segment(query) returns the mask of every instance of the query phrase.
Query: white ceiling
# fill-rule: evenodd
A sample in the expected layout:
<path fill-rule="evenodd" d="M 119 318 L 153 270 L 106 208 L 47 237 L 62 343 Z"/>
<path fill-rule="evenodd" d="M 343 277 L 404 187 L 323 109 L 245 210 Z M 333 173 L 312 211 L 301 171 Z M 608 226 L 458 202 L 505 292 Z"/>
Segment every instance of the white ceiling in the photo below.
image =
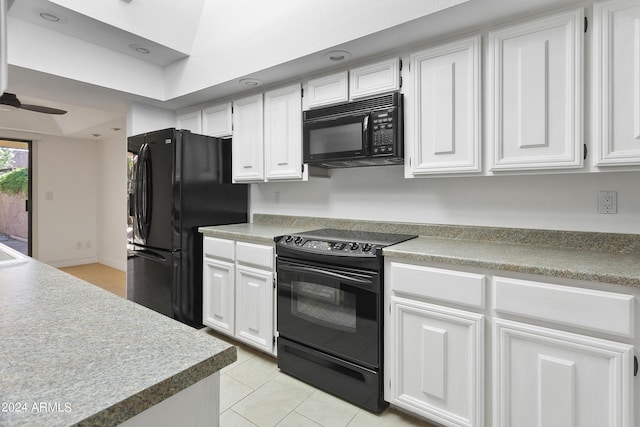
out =
<path fill-rule="evenodd" d="M 22 103 L 42 105 L 68 110 L 68 115 L 54 116 L 21 110 L 13 112 L 0 112 L 0 129 L 17 129 L 37 134 L 47 134 L 98 140 L 112 133 L 114 128 L 124 129 L 127 104 L 131 102 L 141 102 L 172 110 L 176 110 L 205 102 L 241 91 L 236 79 L 164 101 L 149 99 L 57 76 L 10 65 L 8 91 L 17 94 Z M 462 29 L 478 27 L 490 23 L 569 4 L 585 2 L 581 0 L 470 0 L 464 4 L 439 13 L 435 16 L 427 16 L 335 47 L 352 51 L 354 61 L 399 46 L 404 46 L 458 32 Z M 189 54 L 183 47 L 181 51 L 167 46 L 167 41 L 157 42 L 85 15 L 73 12 L 59 4 L 78 0 L 17 0 L 8 12 L 11 17 L 53 29 L 83 40 L 159 65 L 168 64 Z M 329 67 L 321 52 L 274 66 L 251 75 L 261 79 L 267 84 L 314 72 Z M 38 16 L 43 10 L 63 16 L 66 21 L 64 26 L 48 23 Z M 141 55 L 128 47 L 132 39 L 138 44 L 153 47 L 154 56 Z M 273 49 L 284 48 L 275 45 Z M 303 15 L 299 19 L 309 19 Z"/>

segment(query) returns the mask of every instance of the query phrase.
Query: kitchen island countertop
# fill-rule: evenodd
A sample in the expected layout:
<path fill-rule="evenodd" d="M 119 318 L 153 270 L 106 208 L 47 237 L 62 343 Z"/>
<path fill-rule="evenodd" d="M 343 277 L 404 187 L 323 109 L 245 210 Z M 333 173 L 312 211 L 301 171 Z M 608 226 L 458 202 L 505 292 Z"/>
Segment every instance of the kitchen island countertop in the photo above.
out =
<path fill-rule="evenodd" d="M 236 349 L 232 346 L 137 304 L 117 296 L 43 263 L 30 259 L 24 264 L 0 269 L 0 360 L 3 364 L 0 385 L 0 426 L 21 426 L 114 425 L 119 424 L 215 373 L 236 360 Z"/>

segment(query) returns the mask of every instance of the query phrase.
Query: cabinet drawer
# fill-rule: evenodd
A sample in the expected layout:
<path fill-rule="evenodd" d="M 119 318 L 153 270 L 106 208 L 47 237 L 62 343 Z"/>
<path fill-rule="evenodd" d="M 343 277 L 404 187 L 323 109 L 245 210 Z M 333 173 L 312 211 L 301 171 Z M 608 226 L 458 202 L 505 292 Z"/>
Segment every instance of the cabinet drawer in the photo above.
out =
<path fill-rule="evenodd" d="M 390 278 L 392 291 L 405 293 L 417 296 L 479 308 L 483 308 L 485 304 L 485 276 L 483 275 L 462 272 L 391 262 L 390 267 Z"/>
<path fill-rule="evenodd" d="M 634 297 L 629 295 L 529 281 L 498 277 L 494 277 L 493 281 L 494 289 L 494 307 L 497 312 L 532 318 L 560 324 L 593 330 L 628 337 L 634 337 Z"/>
<path fill-rule="evenodd" d="M 235 259 L 234 252 L 234 241 L 230 240 L 216 238 L 204 236 L 203 241 L 203 253 L 205 257 L 212 258 L 218 258 L 225 259 L 233 261 Z"/>
<path fill-rule="evenodd" d="M 271 269 L 273 268 L 273 248 L 270 246 L 254 244 L 242 242 L 237 242 L 236 251 L 237 261 L 244 264 L 249 264 L 263 267 Z"/>

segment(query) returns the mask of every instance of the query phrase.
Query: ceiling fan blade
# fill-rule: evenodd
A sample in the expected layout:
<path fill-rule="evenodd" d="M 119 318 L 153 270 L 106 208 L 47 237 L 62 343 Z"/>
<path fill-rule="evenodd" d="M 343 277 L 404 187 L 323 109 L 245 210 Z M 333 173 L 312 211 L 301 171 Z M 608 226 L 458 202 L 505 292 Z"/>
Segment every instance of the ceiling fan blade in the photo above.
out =
<path fill-rule="evenodd" d="M 21 104 L 21 109 L 47 114 L 62 115 L 67 113 L 67 111 L 50 107 L 41 106 L 37 105 Z"/>

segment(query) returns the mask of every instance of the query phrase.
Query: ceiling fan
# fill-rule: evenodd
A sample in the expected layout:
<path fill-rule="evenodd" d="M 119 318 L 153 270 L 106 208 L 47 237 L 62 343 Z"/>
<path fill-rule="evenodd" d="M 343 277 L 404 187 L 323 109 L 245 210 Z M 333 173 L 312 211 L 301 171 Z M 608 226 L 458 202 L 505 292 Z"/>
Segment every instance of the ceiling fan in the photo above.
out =
<path fill-rule="evenodd" d="M 67 111 L 50 107 L 42 106 L 38 105 L 22 104 L 19 100 L 15 94 L 4 92 L 0 98 L 0 109 L 2 105 L 10 106 L 18 109 L 22 109 L 41 113 L 58 115 L 62 115 L 67 113 Z"/>

